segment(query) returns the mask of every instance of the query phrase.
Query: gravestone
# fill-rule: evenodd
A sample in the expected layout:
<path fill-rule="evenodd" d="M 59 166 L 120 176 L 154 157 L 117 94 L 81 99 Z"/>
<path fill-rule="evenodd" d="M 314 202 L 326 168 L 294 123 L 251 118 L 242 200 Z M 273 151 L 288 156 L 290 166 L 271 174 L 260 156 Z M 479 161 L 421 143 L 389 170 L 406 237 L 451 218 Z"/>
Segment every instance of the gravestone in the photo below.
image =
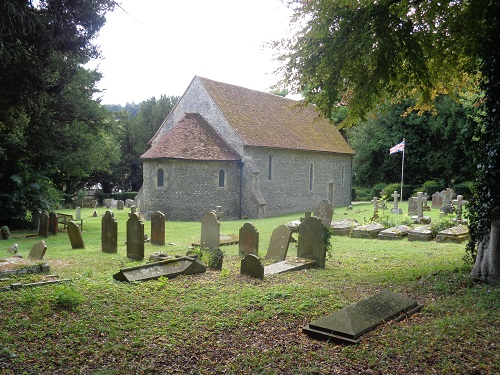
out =
<path fill-rule="evenodd" d="M 437 192 L 436 192 L 432 195 L 432 199 L 431 208 L 436 208 L 440 209 L 443 203 L 442 197 L 441 193 Z"/>
<path fill-rule="evenodd" d="M 423 211 L 430 211 L 430 207 L 428 205 L 428 197 L 427 193 L 423 193 Z"/>
<path fill-rule="evenodd" d="M 49 231 L 49 214 L 45 211 L 43 211 L 40 215 L 39 232 L 39 236 L 46 237 L 48 237 Z"/>
<path fill-rule="evenodd" d="M 151 214 L 151 244 L 156 245 L 165 245 L 165 216 L 161 211 L 156 211 Z"/>
<path fill-rule="evenodd" d="M 422 192 L 417 192 L 416 204 L 417 212 L 416 214 L 419 219 L 423 217 L 423 205 L 424 201 L 423 194 Z"/>
<path fill-rule="evenodd" d="M 203 250 L 211 251 L 215 249 L 220 247 L 220 222 L 218 221 L 216 213 L 211 211 L 204 215 L 201 222 L 201 232 L 200 245 Z"/>
<path fill-rule="evenodd" d="M 117 203 L 117 210 L 123 210 L 124 208 L 124 204 L 123 200 L 118 200 Z"/>
<path fill-rule="evenodd" d="M 252 254 L 247 254 L 241 261 L 240 273 L 246 275 L 256 278 L 264 279 L 264 267 L 261 261 L 256 255 Z"/>
<path fill-rule="evenodd" d="M 411 315 L 421 310 L 422 306 L 412 299 L 402 294 L 392 292 L 388 290 L 384 290 L 375 295 L 355 303 L 324 317 L 314 321 L 301 330 L 309 336 L 318 339 L 331 341 L 346 344 L 354 344 L 359 342 L 362 335 L 374 329 L 378 326 L 386 322 L 397 318 Z"/>
<path fill-rule="evenodd" d="M 333 208 L 331 204 L 328 200 L 323 200 L 316 210 L 314 212 L 314 216 L 315 216 L 320 219 L 323 224 L 330 227 L 333 214 Z"/>
<path fill-rule="evenodd" d="M 135 204 L 134 200 L 130 199 L 126 199 L 125 201 L 125 205 L 128 209 L 129 208 L 133 205 Z"/>
<path fill-rule="evenodd" d="M 32 213 L 31 228 L 34 230 L 38 231 L 39 230 L 40 218 L 41 211 L 37 210 L 33 211 Z"/>
<path fill-rule="evenodd" d="M 446 190 L 441 192 L 442 197 L 443 201 L 443 204 L 440 210 L 442 214 L 451 214 L 453 211 L 452 200 L 454 195 L 454 191 L 452 189 L 448 188 Z"/>
<path fill-rule="evenodd" d="M 81 220 L 81 207 L 76 207 L 75 221 L 76 220 Z"/>
<path fill-rule="evenodd" d="M 379 209 L 378 199 L 377 197 L 373 197 L 373 200 L 371 202 L 373 203 L 374 209 L 374 216 L 378 216 L 378 207 Z"/>
<path fill-rule="evenodd" d="M 318 218 L 312 217 L 308 217 L 299 225 L 299 234 L 297 250 L 297 257 L 316 261 L 318 267 L 325 268 L 326 252 L 323 242 L 323 238 L 324 230 L 322 222 Z"/>
<path fill-rule="evenodd" d="M 400 226 L 393 227 L 383 230 L 379 233 L 377 237 L 378 239 L 387 240 L 400 240 L 408 235 L 408 234 L 412 229 L 412 227 L 405 225 L 398 225 Z"/>
<path fill-rule="evenodd" d="M 290 229 L 287 225 L 281 225 L 273 230 L 271 238 L 269 244 L 266 256 L 266 260 L 284 261 L 286 257 L 292 233 Z"/>
<path fill-rule="evenodd" d="M 239 233 L 239 255 L 244 257 L 249 254 L 252 254 L 258 256 L 259 237 L 259 233 L 256 229 L 254 225 L 248 222 L 240 228 Z"/>
<path fill-rule="evenodd" d="M 422 225 L 424 226 L 417 227 L 411 230 L 408 234 L 408 241 L 429 241 L 433 239 L 433 237 L 432 230 L 430 225 Z"/>
<path fill-rule="evenodd" d="M 44 241 L 42 240 L 41 240 L 34 243 L 28 256 L 28 259 L 33 260 L 42 260 L 44 256 L 47 249 L 47 247 Z"/>
<path fill-rule="evenodd" d="M 408 200 L 408 214 L 409 216 L 413 216 L 417 215 L 417 202 L 416 197 L 410 197 Z"/>
<path fill-rule="evenodd" d="M 386 228 L 383 225 L 379 223 L 374 222 L 372 223 L 366 224 L 352 229 L 351 236 L 353 238 L 355 238 L 372 239 L 377 238 L 378 234 L 383 230 Z"/>
<path fill-rule="evenodd" d="M 469 238 L 469 229 L 465 226 L 460 225 L 455 227 L 454 227 L 443 230 L 437 233 L 436 238 L 436 242 L 446 242 L 461 243 Z"/>
<path fill-rule="evenodd" d="M 138 214 L 134 213 L 129 215 L 129 219 L 127 221 L 127 236 L 126 234 L 127 241 L 126 245 L 127 249 L 127 258 L 138 260 L 142 260 L 144 257 L 144 224 L 139 218 Z"/>
<path fill-rule="evenodd" d="M 174 259 L 168 259 L 143 265 L 122 269 L 117 273 L 113 275 L 113 278 L 118 281 L 126 281 L 130 282 L 135 281 L 142 281 L 158 279 L 158 278 L 163 277 L 170 279 L 182 274 L 186 275 L 206 272 L 206 266 L 200 259 L 186 256 L 181 256 Z"/>
<path fill-rule="evenodd" d="M 82 234 L 79 229 L 76 223 L 72 221 L 70 221 L 67 226 L 67 230 L 71 245 L 73 249 L 76 249 L 85 248 L 82 236 Z"/>
<path fill-rule="evenodd" d="M 151 221 L 152 211 L 146 211 L 144 215 L 145 220 L 147 221 Z"/>
<path fill-rule="evenodd" d="M 341 236 L 350 236 L 351 234 L 352 229 L 360 225 L 355 219 L 342 219 L 344 220 L 339 220 L 332 222 L 331 226 L 332 230 L 332 235 Z"/>
<path fill-rule="evenodd" d="M 104 215 L 101 221 L 101 240 L 102 252 L 109 253 L 117 253 L 118 237 L 118 224 L 116 220 L 112 211 L 107 210 Z"/>
<path fill-rule="evenodd" d="M 458 195 L 456 200 L 453 200 L 452 202 L 456 207 L 456 217 L 455 219 L 457 223 L 461 223 L 463 220 L 463 207 L 468 204 L 468 201 L 464 200 L 462 195 Z"/>
<path fill-rule="evenodd" d="M 136 214 L 137 209 L 135 205 L 133 205 L 129 207 L 130 209 L 129 217 L 130 215 L 131 214 Z"/>
<path fill-rule="evenodd" d="M 49 216 L 49 232 L 54 235 L 57 235 L 58 229 L 58 218 L 56 213 L 55 212 L 51 212 Z"/>
<path fill-rule="evenodd" d="M 112 199 L 108 198 L 109 199 L 104 199 L 104 203 L 106 207 L 107 208 L 111 208 L 111 205 Z"/>
<path fill-rule="evenodd" d="M 391 210 L 391 214 L 402 214 L 402 209 L 398 207 L 398 198 L 402 196 L 396 191 L 394 191 L 394 193 L 390 196 L 394 198 L 393 203 L 393 207 Z"/>

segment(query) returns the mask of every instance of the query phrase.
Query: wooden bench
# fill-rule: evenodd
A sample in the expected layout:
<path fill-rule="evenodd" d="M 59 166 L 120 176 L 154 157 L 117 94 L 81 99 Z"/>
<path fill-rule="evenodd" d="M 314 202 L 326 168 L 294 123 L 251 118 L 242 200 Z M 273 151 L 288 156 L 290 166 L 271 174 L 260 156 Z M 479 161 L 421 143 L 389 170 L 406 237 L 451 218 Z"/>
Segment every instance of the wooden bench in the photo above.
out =
<path fill-rule="evenodd" d="M 63 226 L 64 231 L 69 223 L 69 222 L 73 221 L 79 227 L 81 232 L 83 229 L 83 219 L 77 220 L 73 220 L 73 215 L 69 214 L 58 213 L 56 214 L 57 216 L 58 224 L 62 224 Z"/>

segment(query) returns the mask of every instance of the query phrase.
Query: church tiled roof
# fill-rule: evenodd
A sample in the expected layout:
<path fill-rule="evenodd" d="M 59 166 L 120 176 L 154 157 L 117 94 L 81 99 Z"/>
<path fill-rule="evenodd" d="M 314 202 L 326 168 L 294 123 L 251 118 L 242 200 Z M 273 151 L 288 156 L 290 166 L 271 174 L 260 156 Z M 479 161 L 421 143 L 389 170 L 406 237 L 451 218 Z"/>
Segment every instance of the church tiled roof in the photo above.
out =
<path fill-rule="evenodd" d="M 288 149 L 321 151 L 348 154 L 354 154 L 354 152 L 342 136 L 336 127 L 327 120 L 320 117 L 314 106 L 300 107 L 297 101 L 262 92 L 198 77 L 201 82 L 220 110 L 246 146 L 251 146 L 281 148 Z"/>
<path fill-rule="evenodd" d="M 186 113 L 182 119 L 168 132 L 161 137 L 161 139 L 142 155 L 142 159 L 163 158 L 170 158 L 196 160 L 216 160 L 221 161 L 240 160 L 241 158 L 215 131 L 199 113 Z"/>

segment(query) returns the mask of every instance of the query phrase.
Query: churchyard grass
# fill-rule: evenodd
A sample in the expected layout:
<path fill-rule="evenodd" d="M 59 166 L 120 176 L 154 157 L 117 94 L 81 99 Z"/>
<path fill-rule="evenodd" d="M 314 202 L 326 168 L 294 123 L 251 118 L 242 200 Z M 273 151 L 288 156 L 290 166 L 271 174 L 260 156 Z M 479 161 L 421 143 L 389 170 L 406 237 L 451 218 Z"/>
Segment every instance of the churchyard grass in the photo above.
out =
<path fill-rule="evenodd" d="M 52 266 L 50 271 L 69 281 L 59 284 L 0 292 L 0 374 L 156 374 L 160 373 L 199 374 L 223 373 L 256 374 L 352 373 L 415 374 L 445 373 L 468 374 L 500 374 L 500 289 L 475 283 L 468 277 L 469 267 L 464 264 L 465 244 L 426 242 L 390 241 L 332 237 L 332 251 L 324 269 L 311 269 L 270 276 L 262 280 L 239 275 L 238 245 L 223 246 L 225 257 L 222 271 L 209 270 L 205 273 L 146 282 L 122 283 L 113 280 L 112 275 L 121 268 L 145 263 L 127 260 L 125 246 L 127 210 L 114 211 L 119 233 L 117 254 L 101 253 L 100 216 L 106 211 L 100 208 L 98 218 L 92 218 L 92 209 L 82 209 L 85 249 L 71 249 L 67 234 L 63 232 L 45 239 L 48 248 L 43 260 Z M 355 346 L 344 346 L 312 340 L 300 331 L 303 325 L 386 288 L 412 297 L 425 306 L 421 312 L 402 321 L 388 323 L 363 336 L 361 343 Z M 166 221 L 166 246 L 145 245 L 146 260 L 153 252 L 163 251 L 169 254 L 185 254 L 192 242 L 199 240 L 201 224 Z M 275 218 L 250 220 L 260 233 L 259 252 L 264 257 L 273 228 L 299 218 L 302 214 Z M 332 219 L 355 218 L 362 223 L 373 215 L 372 204 L 356 204 L 353 211 L 337 208 Z M 6 250 L 13 242 L 18 243 L 20 253 L 26 257 L 32 244 L 40 238 L 25 238 L 14 232 L 14 238 L 0 242 Z M 221 225 L 221 234 L 236 234 L 245 221 L 223 221 Z M 32 275 L 0 281 L 0 286 L 18 282 L 31 282 L 38 277 Z M 438 221 L 437 209 L 424 213 Z M 296 255 L 295 243 L 291 243 L 288 256 Z M 150 222 L 144 221 L 146 233 L 150 234 Z"/>

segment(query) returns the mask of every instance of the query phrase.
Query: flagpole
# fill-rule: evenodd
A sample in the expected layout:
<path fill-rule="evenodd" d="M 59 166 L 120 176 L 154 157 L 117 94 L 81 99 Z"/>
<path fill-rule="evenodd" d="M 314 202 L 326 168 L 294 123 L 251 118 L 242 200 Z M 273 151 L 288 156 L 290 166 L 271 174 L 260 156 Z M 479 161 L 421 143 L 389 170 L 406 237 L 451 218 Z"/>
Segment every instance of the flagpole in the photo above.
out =
<path fill-rule="evenodd" d="M 401 171 L 401 195 L 400 200 L 401 198 L 401 204 L 403 201 L 403 187 L 404 163 L 405 147 L 406 145 L 404 144 L 403 150 Z M 403 142 L 405 143 L 405 138 L 403 138 Z"/>

